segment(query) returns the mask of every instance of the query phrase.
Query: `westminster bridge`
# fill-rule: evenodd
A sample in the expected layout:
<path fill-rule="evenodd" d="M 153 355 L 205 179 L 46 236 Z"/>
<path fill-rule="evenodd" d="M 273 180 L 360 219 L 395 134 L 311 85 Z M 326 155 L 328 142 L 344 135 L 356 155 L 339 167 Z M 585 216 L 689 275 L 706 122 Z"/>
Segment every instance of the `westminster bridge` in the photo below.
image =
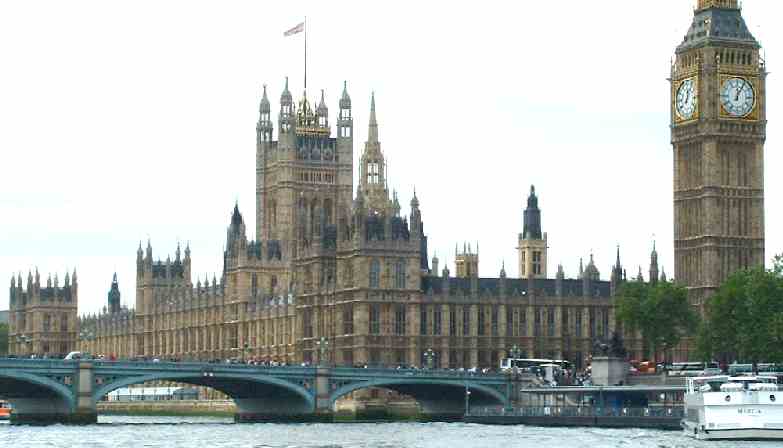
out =
<path fill-rule="evenodd" d="M 269 366 L 183 362 L 150 362 L 45 360 L 0 358 L 0 397 L 9 401 L 13 408 L 11 423 L 93 423 L 97 421 L 96 403 L 115 389 L 152 381 L 172 381 L 217 389 L 232 398 L 237 407 L 236 422 L 274 421 L 328 421 L 332 418 L 335 401 L 356 390 L 378 387 L 393 390 L 417 399 L 424 415 L 433 418 L 459 418 L 472 406 L 509 406 L 514 392 L 525 382 L 505 375 L 422 369 L 353 368 L 322 366 Z"/>

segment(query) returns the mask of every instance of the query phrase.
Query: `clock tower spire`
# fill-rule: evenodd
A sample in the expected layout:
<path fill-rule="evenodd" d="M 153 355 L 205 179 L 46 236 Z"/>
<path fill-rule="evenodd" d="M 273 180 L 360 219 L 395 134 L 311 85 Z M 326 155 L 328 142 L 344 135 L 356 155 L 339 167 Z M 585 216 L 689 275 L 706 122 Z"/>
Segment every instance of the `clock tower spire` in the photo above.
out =
<path fill-rule="evenodd" d="M 674 230 L 675 280 L 689 288 L 692 303 L 701 305 L 733 271 L 764 264 L 764 146 L 766 135 L 765 65 L 759 54 L 760 46 L 747 27 L 737 0 L 698 0 L 692 24 L 679 48 L 671 70 L 672 114 L 671 136 L 673 148 L 674 188 Z"/>

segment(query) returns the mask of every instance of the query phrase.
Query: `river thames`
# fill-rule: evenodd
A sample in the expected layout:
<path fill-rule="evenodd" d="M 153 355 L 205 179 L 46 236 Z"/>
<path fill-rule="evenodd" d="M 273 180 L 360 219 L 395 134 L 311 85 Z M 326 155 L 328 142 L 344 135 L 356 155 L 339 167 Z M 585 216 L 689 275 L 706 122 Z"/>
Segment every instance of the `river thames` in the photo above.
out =
<path fill-rule="evenodd" d="M 231 419 L 204 417 L 154 417 L 100 416 L 98 424 L 87 426 L 66 426 L 58 425 L 42 427 L 16 426 L 0 423 L 0 447 L 109 447 L 114 448 L 137 447 L 194 447 L 205 448 L 228 447 L 279 448 L 403 448 L 417 447 L 461 448 L 490 447 L 496 448 L 529 447 L 546 448 L 569 447 L 597 448 L 602 447 L 682 447 L 783 447 L 783 442 L 701 442 L 687 438 L 677 431 L 664 431 L 632 429 L 568 428 L 547 428 L 524 426 L 493 426 L 457 423 L 365 423 L 317 424 L 234 424 Z"/>

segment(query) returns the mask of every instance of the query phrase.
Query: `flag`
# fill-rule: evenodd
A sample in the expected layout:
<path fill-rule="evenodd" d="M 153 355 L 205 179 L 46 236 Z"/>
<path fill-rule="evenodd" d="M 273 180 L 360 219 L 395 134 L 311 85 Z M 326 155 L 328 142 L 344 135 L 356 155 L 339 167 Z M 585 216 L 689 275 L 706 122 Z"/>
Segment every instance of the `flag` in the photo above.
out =
<path fill-rule="evenodd" d="M 304 22 L 301 22 L 294 27 L 285 32 L 284 35 L 285 37 L 293 35 L 301 32 L 304 31 Z"/>

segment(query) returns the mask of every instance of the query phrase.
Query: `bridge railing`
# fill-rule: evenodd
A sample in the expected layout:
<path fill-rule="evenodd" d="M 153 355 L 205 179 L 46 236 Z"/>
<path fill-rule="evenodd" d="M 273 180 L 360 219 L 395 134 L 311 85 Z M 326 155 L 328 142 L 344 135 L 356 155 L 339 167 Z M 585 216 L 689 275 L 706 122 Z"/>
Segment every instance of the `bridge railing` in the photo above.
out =
<path fill-rule="evenodd" d="M 69 361 L 57 359 L 38 359 L 16 358 L 0 358 L 0 369 L 15 369 L 38 368 L 73 368 L 75 361 Z"/>
<path fill-rule="evenodd" d="M 335 375 L 348 375 L 355 376 L 368 375 L 372 376 L 381 375 L 407 376 L 426 377 L 450 378 L 469 379 L 478 379 L 483 378 L 495 380 L 506 379 L 506 375 L 494 373 L 484 373 L 439 369 L 407 369 L 385 368 L 370 367 L 364 368 L 342 367 L 334 367 L 331 372 Z"/>
<path fill-rule="evenodd" d="M 502 416 L 525 417 L 587 417 L 591 418 L 600 417 L 633 418 L 682 418 L 684 414 L 684 407 L 678 406 L 623 407 L 599 406 L 594 407 L 578 406 L 551 406 L 517 407 L 509 409 L 502 407 L 492 406 L 490 407 L 471 407 L 469 416 Z"/>
<path fill-rule="evenodd" d="M 137 370 L 153 370 L 157 371 L 164 370 L 197 370 L 218 371 L 261 372 L 279 373 L 283 372 L 295 374 L 313 374 L 315 371 L 315 367 L 303 366 L 276 366 L 228 363 L 211 363 L 182 361 L 174 362 L 162 361 L 158 362 L 140 361 L 116 361 L 94 360 L 93 363 L 96 367 L 128 369 Z"/>

